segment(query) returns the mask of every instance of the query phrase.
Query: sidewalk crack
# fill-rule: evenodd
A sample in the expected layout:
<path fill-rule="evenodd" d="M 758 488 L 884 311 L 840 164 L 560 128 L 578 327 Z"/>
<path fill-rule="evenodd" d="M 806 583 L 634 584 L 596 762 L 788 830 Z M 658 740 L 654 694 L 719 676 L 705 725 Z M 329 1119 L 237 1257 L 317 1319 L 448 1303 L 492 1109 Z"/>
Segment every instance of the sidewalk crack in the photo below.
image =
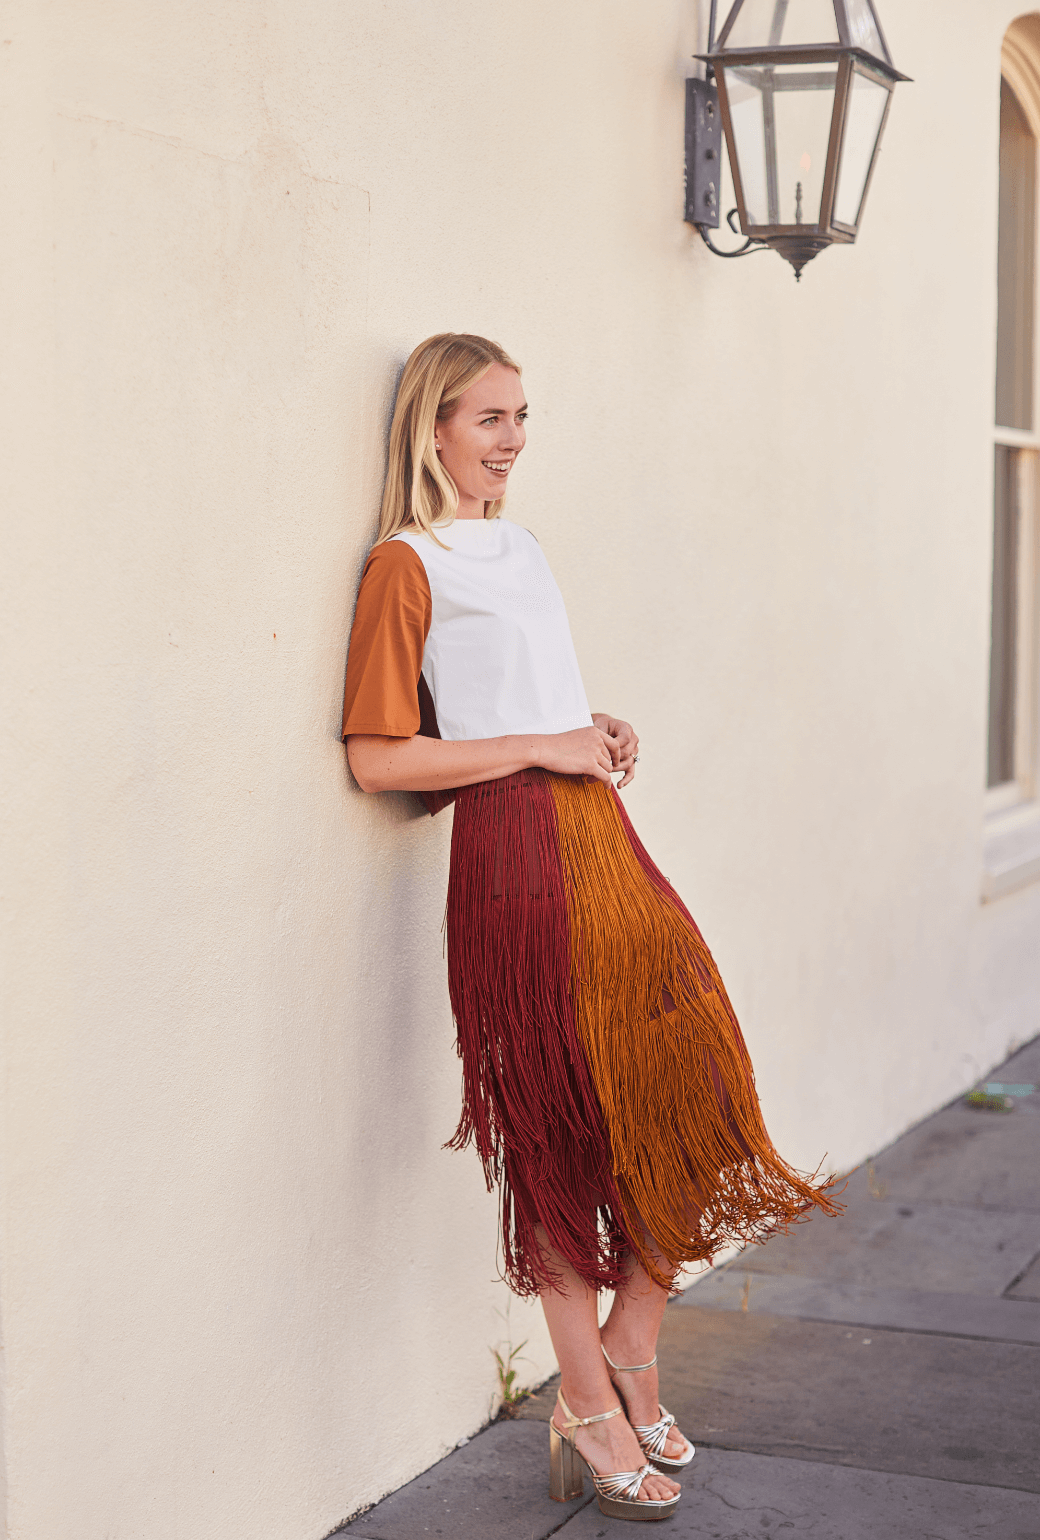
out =
<path fill-rule="evenodd" d="M 747 1505 L 731 1502 L 707 1480 L 703 1485 L 704 1489 L 708 1491 L 728 1508 L 736 1512 L 756 1512 L 776 1514 L 785 1519 L 792 1520 L 808 1517 L 808 1512 L 800 1512 L 793 1515 L 787 1511 L 778 1509 L 774 1507 L 754 1503 Z"/>
<path fill-rule="evenodd" d="M 572 1519 L 577 1517 L 579 1513 L 596 1501 L 594 1493 L 581 1503 L 580 1507 L 562 1519 L 560 1523 L 545 1533 L 541 1540 L 551 1540 L 552 1536 L 559 1534 Z"/>

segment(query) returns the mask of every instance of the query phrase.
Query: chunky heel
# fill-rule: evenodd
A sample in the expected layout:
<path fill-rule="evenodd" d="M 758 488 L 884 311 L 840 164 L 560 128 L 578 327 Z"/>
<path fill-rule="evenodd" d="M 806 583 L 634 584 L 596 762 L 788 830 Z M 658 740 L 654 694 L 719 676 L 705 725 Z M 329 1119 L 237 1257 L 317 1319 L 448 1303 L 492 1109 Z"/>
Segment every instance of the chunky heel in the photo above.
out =
<path fill-rule="evenodd" d="M 550 1480 L 549 1487 L 551 1499 L 560 1502 L 567 1502 L 584 1496 L 583 1463 L 575 1448 L 559 1432 L 554 1424 L 550 1421 Z"/>
<path fill-rule="evenodd" d="M 648 1462 L 640 1470 L 599 1475 L 575 1448 L 572 1430 L 609 1420 L 623 1414 L 620 1405 L 605 1413 L 583 1418 L 573 1417 L 560 1390 L 557 1399 L 564 1421 L 563 1432 L 556 1425 L 554 1412 L 550 1425 L 550 1496 L 556 1501 L 568 1501 L 583 1495 L 583 1474 L 586 1466 L 593 1481 L 600 1510 L 606 1516 L 633 1521 L 654 1521 L 672 1517 L 679 1503 L 679 1494 L 670 1499 L 640 1501 L 638 1495 L 644 1480 L 655 1473 Z"/>

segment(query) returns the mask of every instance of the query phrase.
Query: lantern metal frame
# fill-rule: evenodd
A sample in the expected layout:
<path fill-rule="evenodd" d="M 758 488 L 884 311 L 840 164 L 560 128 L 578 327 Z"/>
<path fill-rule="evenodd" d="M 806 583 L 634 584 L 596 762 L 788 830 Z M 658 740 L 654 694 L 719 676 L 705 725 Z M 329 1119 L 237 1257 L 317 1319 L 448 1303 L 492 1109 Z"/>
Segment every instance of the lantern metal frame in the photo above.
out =
<path fill-rule="evenodd" d="M 910 79 L 894 68 L 873 0 L 866 0 L 885 58 L 856 43 L 849 20 L 848 0 L 832 0 L 838 40 L 825 43 L 728 48 L 727 41 L 747 0 L 735 0 L 715 42 L 716 0 L 712 0 L 707 51 L 694 56 L 706 65 L 707 80 L 687 80 L 687 182 L 686 221 L 696 225 L 709 248 L 718 255 L 732 257 L 771 247 L 793 265 L 798 280 L 806 263 L 828 246 L 855 242 L 875 170 L 896 84 Z M 763 124 L 769 213 L 778 217 L 766 225 L 750 220 L 725 71 L 734 68 L 769 70 L 776 65 L 816 65 L 835 69 L 833 103 L 820 201 L 815 222 L 780 223 L 775 181 L 775 125 L 765 107 L 770 95 L 763 99 Z M 854 78 L 858 74 L 886 89 L 886 97 L 853 225 L 837 219 L 834 212 Z M 725 134 L 737 205 L 736 211 L 746 242 L 738 251 L 725 252 L 713 244 L 707 231 L 718 227 L 718 194 L 721 190 L 721 158 L 717 144 L 719 118 Z M 802 74 L 788 86 L 774 79 L 773 91 L 806 89 L 808 79 Z M 776 0 L 774 19 L 786 12 L 786 0 Z"/>

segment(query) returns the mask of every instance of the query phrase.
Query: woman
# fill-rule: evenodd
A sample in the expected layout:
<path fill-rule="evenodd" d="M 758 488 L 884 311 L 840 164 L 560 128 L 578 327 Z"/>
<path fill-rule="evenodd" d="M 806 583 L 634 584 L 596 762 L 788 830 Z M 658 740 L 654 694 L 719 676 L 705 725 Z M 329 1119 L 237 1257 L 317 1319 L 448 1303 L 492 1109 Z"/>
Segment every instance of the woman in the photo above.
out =
<path fill-rule="evenodd" d="M 517 1293 L 540 1295 L 562 1376 L 550 1432 L 550 1491 L 561 1502 L 580 1493 L 587 1464 L 604 1513 L 631 1519 L 666 1518 L 678 1505 L 677 1476 L 695 1453 L 657 1399 L 656 1341 L 670 1286 L 682 1264 L 709 1259 L 725 1244 L 753 1239 L 830 1200 L 781 1160 L 763 1128 L 746 1049 L 715 965 L 693 920 L 643 849 L 616 795 L 634 776 L 639 742 L 629 723 L 589 711 L 560 594 L 534 535 L 500 517 L 508 477 L 525 443 L 527 410 L 518 367 L 494 342 L 446 333 L 421 343 L 404 368 L 394 415 L 379 535 L 364 570 L 350 643 L 343 728 L 351 769 L 362 790 L 420 792 L 432 814 L 455 802 L 447 915 L 449 986 L 463 1067 L 463 1112 L 451 1145 L 476 1143 L 489 1185 L 500 1189 L 506 1278 Z M 602 1334 L 597 1326 L 597 1292 L 616 1291 Z"/>

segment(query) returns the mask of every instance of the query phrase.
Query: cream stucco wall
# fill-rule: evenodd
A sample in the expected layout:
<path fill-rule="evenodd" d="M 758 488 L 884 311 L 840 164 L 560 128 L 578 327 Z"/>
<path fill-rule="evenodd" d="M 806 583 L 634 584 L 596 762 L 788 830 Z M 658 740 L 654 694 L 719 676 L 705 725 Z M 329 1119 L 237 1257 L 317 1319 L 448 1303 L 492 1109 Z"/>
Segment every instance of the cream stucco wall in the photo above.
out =
<path fill-rule="evenodd" d="M 1038 1027 L 1040 887 L 979 907 L 989 594 L 998 78 L 1001 35 L 1018 8 L 1001 0 L 950 0 L 940 28 L 928 0 L 889 0 L 882 17 L 903 71 L 860 243 L 814 261 L 798 287 L 777 257 L 718 263 L 681 221 L 683 86 L 701 21 L 688 0 L 503 7 L 290 0 L 8 2 L 2 10 L 6 543 L 2 620 L 7 645 L 3 1273 L 8 1531 L 17 1540 L 317 1540 L 351 1512 L 425 1467 L 487 1417 L 495 1386 L 490 1347 L 526 1337 L 531 1379 L 553 1366 L 543 1327 L 495 1278 L 496 1214 L 473 1157 L 444 1153 L 459 1097 L 440 933 L 451 817 L 421 818 L 407 796 L 363 797 L 350 782 L 336 734 L 350 608 L 378 502 L 385 426 L 397 370 L 415 341 L 440 328 L 486 331 L 521 358 L 534 413 L 509 512 L 537 531 L 563 586 L 593 706 L 633 718 L 644 740 L 639 780 L 624 795 L 645 841 L 702 922 L 742 1016 L 773 1136 L 796 1162 L 847 1167 L 948 1097 Z"/>

